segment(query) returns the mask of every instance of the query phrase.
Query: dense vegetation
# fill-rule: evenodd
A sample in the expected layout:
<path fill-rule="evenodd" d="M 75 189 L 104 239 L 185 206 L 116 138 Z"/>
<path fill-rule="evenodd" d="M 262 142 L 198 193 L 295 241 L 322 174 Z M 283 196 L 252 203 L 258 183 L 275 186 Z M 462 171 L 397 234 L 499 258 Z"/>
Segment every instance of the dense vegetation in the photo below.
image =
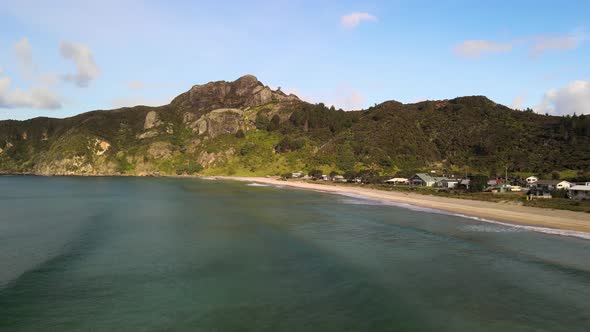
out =
<path fill-rule="evenodd" d="M 11 173 L 23 172 L 49 174 L 203 174 L 276 175 L 297 171 L 318 170 L 327 174 L 332 171 L 343 175 L 361 171 L 366 175 L 408 175 L 419 170 L 436 169 L 444 173 L 499 175 L 507 170 L 513 174 L 541 174 L 545 177 L 564 177 L 581 181 L 590 177 L 590 115 L 557 117 L 510 109 L 481 96 L 463 97 L 441 101 L 428 101 L 412 104 L 389 101 L 362 111 L 346 112 L 318 104 L 314 105 L 284 96 L 281 92 L 272 92 L 281 98 L 262 104 L 252 104 L 251 100 L 258 100 L 242 92 L 234 94 L 229 102 L 215 94 L 218 86 L 229 87 L 225 91 L 233 91 L 236 83 L 216 82 L 210 90 L 208 85 L 200 86 L 176 98 L 170 105 L 154 108 L 141 106 L 110 111 L 95 111 L 64 119 L 39 118 L 25 121 L 0 121 L 0 172 Z M 154 113 L 154 123 L 148 126 L 149 113 Z M 252 89 L 259 92 L 261 84 L 256 81 Z M 109 145 L 101 150 L 101 144 Z"/>

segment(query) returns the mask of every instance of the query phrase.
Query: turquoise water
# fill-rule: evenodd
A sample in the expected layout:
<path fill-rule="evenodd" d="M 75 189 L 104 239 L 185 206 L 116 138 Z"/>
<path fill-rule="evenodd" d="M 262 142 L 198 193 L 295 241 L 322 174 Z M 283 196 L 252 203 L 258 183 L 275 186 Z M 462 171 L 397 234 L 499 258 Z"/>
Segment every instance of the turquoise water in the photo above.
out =
<path fill-rule="evenodd" d="M 590 241 L 539 233 L 452 216 L 410 210 L 350 197 L 272 187 L 257 187 L 239 183 L 185 179 L 0 177 L 0 331 L 590 331 Z"/>

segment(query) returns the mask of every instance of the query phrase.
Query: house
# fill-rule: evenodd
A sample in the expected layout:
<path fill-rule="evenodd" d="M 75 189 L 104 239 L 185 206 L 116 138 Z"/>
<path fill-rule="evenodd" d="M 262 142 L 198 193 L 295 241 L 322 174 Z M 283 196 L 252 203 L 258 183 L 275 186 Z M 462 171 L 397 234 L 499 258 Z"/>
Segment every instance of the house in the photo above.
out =
<path fill-rule="evenodd" d="M 530 201 L 530 199 L 541 198 L 547 199 L 552 198 L 552 196 L 550 192 L 544 188 L 540 187 L 533 187 L 531 188 L 530 188 L 527 194 L 527 197 Z"/>
<path fill-rule="evenodd" d="M 589 182 L 582 185 L 577 185 L 571 186 L 568 190 L 568 195 L 570 199 L 580 200 L 589 199 L 590 199 L 590 182 Z"/>
<path fill-rule="evenodd" d="M 408 184 L 409 182 L 410 181 L 406 178 L 391 178 L 393 179 L 389 179 L 383 182 L 393 184 Z"/>
<path fill-rule="evenodd" d="M 539 179 L 538 178 L 534 176 L 529 176 L 531 177 L 527 177 L 525 180 L 528 186 L 532 186 L 532 185 L 536 184 Z"/>
<path fill-rule="evenodd" d="M 296 173 L 292 173 L 292 178 L 300 178 L 304 175 L 303 174 L 302 172 L 294 172 Z"/>
<path fill-rule="evenodd" d="M 459 180 L 457 179 L 445 179 L 437 181 L 437 186 L 438 186 L 451 189 L 453 188 L 457 188 L 459 183 Z"/>
<path fill-rule="evenodd" d="M 538 188 L 542 188 L 546 190 L 551 191 L 555 190 L 558 183 L 560 183 L 560 181 L 558 180 L 539 180 L 533 185 L 536 186 Z"/>
<path fill-rule="evenodd" d="M 325 181 L 329 181 L 330 179 L 330 177 L 328 175 L 324 174 L 321 176 L 321 180 Z"/>
<path fill-rule="evenodd" d="M 331 179 L 335 182 L 346 182 L 346 181 L 344 177 L 345 176 L 340 175 L 336 175 Z"/>
<path fill-rule="evenodd" d="M 458 188 L 468 190 L 470 187 L 470 179 L 468 178 L 464 178 L 460 180 L 459 179 Z"/>
<path fill-rule="evenodd" d="M 437 182 L 436 179 L 428 174 L 424 173 L 418 173 L 409 179 L 410 184 L 417 186 L 425 186 L 432 187 Z"/>
<path fill-rule="evenodd" d="M 556 189 L 560 190 L 563 189 L 569 189 L 573 184 L 569 182 L 564 180 L 556 184 Z"/>

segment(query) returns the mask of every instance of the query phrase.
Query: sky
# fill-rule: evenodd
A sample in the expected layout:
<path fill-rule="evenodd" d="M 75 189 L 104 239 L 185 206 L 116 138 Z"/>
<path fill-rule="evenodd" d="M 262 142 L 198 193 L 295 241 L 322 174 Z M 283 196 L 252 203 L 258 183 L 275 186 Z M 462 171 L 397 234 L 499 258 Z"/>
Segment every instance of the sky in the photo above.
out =
<path fill-rule="evenodd" d="M 207 1 L 103 0 L 99 1 L 55 0 L 50 1 L 2 0 L 0 4 L 0 119 L 25 119 L 42 116 L 63 118 L 87 111 L 137 105 L 162 105 L 194 85 L 220 80 L 232 81 L 246 74 L 255 75 L 264 84 L 293 93 L 310 102 L 321 102 L 348 110 L 362 109 L 390 99 L 410 103 L 426 100 L 448 99 L 466 95 L 484 95 L 498 103 L 519 109 L 530 107 L 542 114 L 590 114 L 590 1 L 503 1 L 339 0 Z"/>

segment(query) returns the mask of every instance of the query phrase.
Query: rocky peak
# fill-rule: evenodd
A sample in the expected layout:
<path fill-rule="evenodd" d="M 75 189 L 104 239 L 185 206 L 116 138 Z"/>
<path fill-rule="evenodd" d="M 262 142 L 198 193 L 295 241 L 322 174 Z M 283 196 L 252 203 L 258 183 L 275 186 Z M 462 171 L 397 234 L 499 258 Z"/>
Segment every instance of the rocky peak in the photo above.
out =
<path fill-rule="evenodd" d="M 243 109 L 249 107 L 254 107 L 264 105 L 273 102 L 277 102 L 293 100 L 299 100 L 297 96 L 293 95 L 287 95 L 279 90 L 273 90 L 259 81 L 254 75 L 245 75 L 232 82 L 222 81 L 211 82 L 203 85 L 195 85 L 188 91 L 175 98 L 172 102 L 173 105 L 188 110 L 205 111 L 222 108 L 238 108 Z"/>

